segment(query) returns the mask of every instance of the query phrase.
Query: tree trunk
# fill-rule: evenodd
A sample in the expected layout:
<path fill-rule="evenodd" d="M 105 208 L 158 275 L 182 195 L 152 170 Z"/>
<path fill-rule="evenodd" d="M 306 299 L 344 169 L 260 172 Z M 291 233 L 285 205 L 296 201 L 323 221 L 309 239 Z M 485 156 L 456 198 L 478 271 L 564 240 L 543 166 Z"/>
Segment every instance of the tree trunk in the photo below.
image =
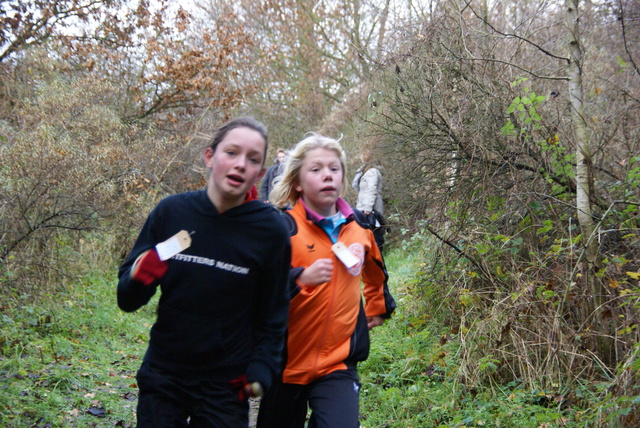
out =
<path fill-rule="evenodd" d="M 594 317 L 594 323 L 599 326 L 598 330 L 603 334 L 600 314 L 605 302 L 605 290 L 603 284 L 595 274 L 601 266 L 598 243 L 598 226 L 594 220 L 591 201 L 594 190 L 593 170 L 593 150 L 590 143 L 588 130 L 583 107 L 583 97 L 582 72 L 583 58 L 579 27 L 579 0 L 565 0 L 567 11 L 568 40 L 570 59 L 568 70 L 568 78 L 569 94 L 576 145 L 576 197 L 577 215 L 582 234 L 585 254 L 583 271 L 585 275 L 589 289 L 593 295 L 592 306 L 589 311 Z M 606 362 L 611 362 L 611 344 L 601 335 L 598 346 L 599 355 Z"/>
<path fill-rule="evenodd" d="M 381 15 L 380 22 L 380 26 L 377 45 L 376 61 L 383 62 L 383 47 L 385 43 L 386 37 L 386 27 L 388 16 L 389 10 L 390 0 L 386 0 L 384 8 Z"/>

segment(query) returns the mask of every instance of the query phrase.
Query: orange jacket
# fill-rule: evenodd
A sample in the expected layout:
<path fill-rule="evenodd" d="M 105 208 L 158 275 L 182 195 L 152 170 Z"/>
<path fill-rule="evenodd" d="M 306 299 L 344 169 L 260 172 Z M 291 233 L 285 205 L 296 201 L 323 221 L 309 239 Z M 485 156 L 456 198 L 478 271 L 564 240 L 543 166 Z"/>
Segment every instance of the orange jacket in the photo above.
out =
<path fill-rule="evenodd" d="M 341 226 L 338 239 L 361 261 L 349 270 L 332 252 L 332 241 L 324 230 L 314 221 L 300 201 L 287 213 L 295 220 L 291 233 L 292 257 L 292 281 L 296 279 L 304 269 L 320 258 L 330 258 L 334 260 L 333 278 L 328 282 L 319 286 L 306 286 L 297 282 L 290 304 L 288 326 L 287 361 L 283 376 L 284 383 L 307 384 L 331 372 L 347 368 L 348 363 L 354 364 L 367 358 L 369 350 L 369 340 L 366 316 L 377 316 L 388 318 L 395 308 L 395 303 L 388 290 L 387 284 L 388 274 L 371 230 L 356 221 L 356 213 L 340 198 L 338 205 L 348 221 Z M 366 301 L 363 309 L 362 294 Z M 361 278 L 365 285 L 361 291 Z"/>

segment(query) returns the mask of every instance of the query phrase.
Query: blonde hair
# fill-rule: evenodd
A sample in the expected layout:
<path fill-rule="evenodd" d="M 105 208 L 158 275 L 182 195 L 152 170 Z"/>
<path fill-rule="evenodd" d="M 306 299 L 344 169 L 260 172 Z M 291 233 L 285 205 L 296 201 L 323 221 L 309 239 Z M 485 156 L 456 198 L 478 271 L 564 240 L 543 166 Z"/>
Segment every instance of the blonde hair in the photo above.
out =
<path fill-rule="evenodd" d="M 313 133 L 310 133 L 308 137 L 299 142 L 292 150 L 286 163 L 285 169 L 280 180 L 274 187 L 269 196 L 269 199 L 272 204 L 279 207 L 283 207 L 288 204 L 292 206 L 296 203 L 301 194 L 294 188 L 299 184 L 299 175 L 307 153 L 312 150 L 320 148 L 335 152 L 339 157 L 343 175 L 342 180 L 342 188 L 340 196 L 342 197 L 347 187 L 346 155 L 338 140 L 328 137 Z"/>

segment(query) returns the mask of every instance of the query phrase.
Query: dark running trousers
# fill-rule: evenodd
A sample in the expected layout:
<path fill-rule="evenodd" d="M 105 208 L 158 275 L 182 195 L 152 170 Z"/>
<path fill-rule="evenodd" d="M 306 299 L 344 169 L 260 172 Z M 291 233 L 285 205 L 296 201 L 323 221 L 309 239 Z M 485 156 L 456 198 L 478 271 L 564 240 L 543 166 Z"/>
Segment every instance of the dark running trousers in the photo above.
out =
<path fill-rule="evenodd" d="M 232 390 L 229 384 L 225 382 L 212 382 L 196 380 L 187 380 L 175 377 L 156 369 L 147 363 L 143 363 L 137 374 L 139 393 L 137 410 L 138 428 L 180 428 L 184 427 L 201 428 L 237 428 L 248 427 L 248 402 L 239 400 L 236 392 Z"/>
<path fill-rule="evenodd" d="M 359 393 L 360 385 L 356 369 L 348 369 L 331 373 L 307 385 L 275 383 L 268 392 L 261 400 L 257 423 L 257 428 L 304 428 L 307 414 L 307 404 L 311 410 L 308 428 L 359 428 Z"/>

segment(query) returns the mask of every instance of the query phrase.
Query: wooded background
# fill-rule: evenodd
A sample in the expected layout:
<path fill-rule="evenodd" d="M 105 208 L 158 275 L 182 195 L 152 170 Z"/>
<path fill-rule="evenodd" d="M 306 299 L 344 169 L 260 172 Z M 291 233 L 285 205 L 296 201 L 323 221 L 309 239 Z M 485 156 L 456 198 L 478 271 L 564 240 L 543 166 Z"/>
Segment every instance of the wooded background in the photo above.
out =
<path fill-rule="evenodd" d="M 425 253 L 422 279 L 412 291 L 413 305 L 444 324 L 443 340 L 460 340 L 461 364 L 456 373 L 464 388 L 514 381 L 561 391 L 580 382 L 604 382 L 611 397 L 638 397 L 640 274 L 639 215 L 640 189 L 640 1 L 452 0 L 194 0 L 185 10 L 178 1 L 66 0 L 2 0 L 0 14 L 0 277 L 3 293 L 43 299 L 92 270 L 101 269 L 114 275 L 150 209 L 165 195 L 204 186 L 202 154 L 210 131 L 232 116 L 253 115 L 268 125 L 272 160 L 276 147 L 290 148 L 310 130 L 341 138 L 348 153 L 352 178 L 361 151 L 373 150 L 384 174 L 390 244 Z"/>

